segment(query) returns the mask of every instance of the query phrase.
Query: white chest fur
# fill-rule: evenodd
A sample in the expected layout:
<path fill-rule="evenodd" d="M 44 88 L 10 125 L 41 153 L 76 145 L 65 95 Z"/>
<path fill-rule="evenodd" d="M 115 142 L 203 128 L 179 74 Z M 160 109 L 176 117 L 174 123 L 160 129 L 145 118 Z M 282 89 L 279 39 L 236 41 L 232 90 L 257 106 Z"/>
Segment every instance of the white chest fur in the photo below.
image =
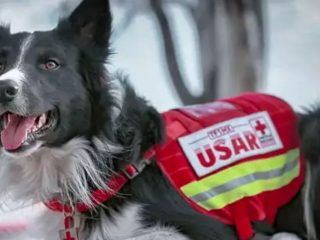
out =
<path fill-rule="evenodd" d="M 165 239 L 170 240 L 189 240 L 185 237 L 171 228 L 161 226 L 157 226 L 150 228 L 146 228 L 141 221 L 141 206 L 137 204 L 128 204 L 119 212 L 111 212 L 111 217 L 106 216 L 103 212 L 100 215 L 99 219 L 90 219 L 92 222 L 88 228 L 84 227 L 86 219 L 81 217 L 80 222 L 81 227 L 79 240 L 154 240 L 161 240 Z M 55 240 L 59 239 L 59 230 L 64 229 L 63 222 L 64 218 L 62 213 L 49 211 L 46 210 L 44 214 L 35 222 L 33 223 L 29 233 L 28 234 L 31 239 L 38 239 Z"/>

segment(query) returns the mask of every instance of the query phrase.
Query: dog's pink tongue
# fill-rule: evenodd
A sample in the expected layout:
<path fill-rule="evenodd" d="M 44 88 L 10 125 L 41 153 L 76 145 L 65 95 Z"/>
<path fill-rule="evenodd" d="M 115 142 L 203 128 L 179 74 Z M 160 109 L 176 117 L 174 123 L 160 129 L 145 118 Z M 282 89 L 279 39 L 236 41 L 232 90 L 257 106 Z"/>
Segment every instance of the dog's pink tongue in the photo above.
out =
<path fill-rule="evenodd" d="M 3 147 L 7 150 L 15 150 L 21 147 L 27 135 L 28 131 L 32 128 L 35 123 L 37 117 L 24 117 L 13 114 L 9 113 L 11 114 L 8 114 L 8 121 L 5 127 L 1 133 L 1 139 Z"/>

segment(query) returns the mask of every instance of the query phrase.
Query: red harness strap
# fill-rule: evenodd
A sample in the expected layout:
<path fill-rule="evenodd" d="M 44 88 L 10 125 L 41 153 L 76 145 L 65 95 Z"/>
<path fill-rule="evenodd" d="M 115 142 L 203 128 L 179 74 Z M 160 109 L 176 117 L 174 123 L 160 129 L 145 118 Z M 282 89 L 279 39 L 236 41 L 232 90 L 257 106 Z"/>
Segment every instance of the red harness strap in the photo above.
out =
<path fill-rule="evenodd" d="M 76 210 L 81 213 L 85 212 L 102 204 L 106 202 L 117 194 L 129 180 L 131 180 L 141 173 L 145 167 L 149 164 L 151 159 L 155 154 L 154 150 L 152 149 L 144 153 L 144 159 L 137 164 L 130 164 L 123 170 L 119 173 L 115 175 L 107 181 L 106 185 L 109 189 L 98 189 L 92 192 L 91 195 L 92 202 L 93 204 L 89 206 L 84 203 L 80 202 L 76 203 L 75 206 Z M 44 203 L 48 208 L 54 211 L 58 211 L 68 213 L 73 212 L 73 208 L 66 204 L 64 204 L 57 200 L 54 199 L 49 202 Z"/>
<path fill-rule="evenodd" d="M 130 164 L 123 170 L 120 173 L 116 174 L 106 183 L 107 189 L 98 189 L 92 192 L 91 195 L 92 205 L 89 206 L 82 202 L 76 202 L 75 207 L 76 211 L 80 213 L 86 212 L 106 202 L 116 195 L 124 186 L 127 182 L 138 176 L 149 163 L 152 158 L 155 154 L 155 150 L 151 149 L 144 154 L 144 159 L 137 164 Z M 74 225 L 74 221 L 73 217 L 74 213 L 74 208 L 69 205 L 61 203 L 59 200 L 54 199 L 49 202 L 44 203 L 50 210 L 62 212 L 66 215 L 65 216 L 64 223 L 65 229 L 61 231 L 61 239 L 66 240 L 78 240 L 78 231 Z"/>
<path fill-rule="evenodd" d="M 112 198 L 115 194 L 119 192 L 121 188 L 125 185 L 128 180 L 124 172 L 123 172 L 111 178 L 107 183 L 108 189 L 110 189 L 111 190 L 106 190 L 98 189 L 91 193 L 91 197 L 93 205 L 91 206 L 86 205 L 85 203 L 79 202 L 75 204 L 75 207 L 78 212 L 85 212 L 107 201 Z M 64 204 L 59 201 L 55 199 L 45 204 L 48 208 L 54 211 L 58 211 L 62 212 L 69 213 L 73 212 L 73 208 L 71 206 Z M 130 166 L 129 166 L 131 171 L 135 168 Z"/>
<path fill-rule="evenodd" d="M 131 164 L 126 167 L 121 173 L 116 174 L 110 179 L 107 181 L 106 185 L 109 189 L 98 189 L 92 192 L 91 195 L 92 205 L 89 206 L 82 202 L 77 202 L 75 205 L 76 210 L 81 213 L 89 211 L 89 210 L 98 206 L 106 202 L 119 192 L 128 181 L 134 178 L 142 172 L 142 171 L 149 163 L 150 158 L 154 155 L 153 151 L 149 151 L 147 155 L 149 158 L 146 158 L 138 164 Z M 66 204 L 61 203 L 59 200 L 54 199 L 49 202 L 44 203 L 48 208 L 54 211 L 63 212 L 68 213 L 73 212 L 73 208 Z"/>

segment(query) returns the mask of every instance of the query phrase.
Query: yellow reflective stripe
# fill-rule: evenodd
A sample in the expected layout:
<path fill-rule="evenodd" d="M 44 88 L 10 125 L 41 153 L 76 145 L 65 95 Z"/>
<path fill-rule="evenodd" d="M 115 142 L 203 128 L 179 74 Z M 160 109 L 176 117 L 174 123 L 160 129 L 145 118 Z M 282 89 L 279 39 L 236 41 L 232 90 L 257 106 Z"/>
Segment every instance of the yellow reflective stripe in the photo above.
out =
<path fill-rule="evenodd" d="M 233 180 L 225 184 L 211 189 L 205 192 L 200 193 L 191 197 L 190 198 L 196 202 L 202 202 L 219 195 L 233 190 L 240 187 L 256 181 L 263 180 L 273 179 L 279 177 L 280 177 L 286 173 L 291 171 L 299 164 L 299 160 L 298 157 L 295 161 L 290 161 L 281 168 L 271 170 L 262 172 L 258 172 L 247 175 L 244 176 Z"/>
<path fill-rule="evenodd" d="M 266 191 L 274 190 L 282 187 L 286 185 L 296 177 L 299 175 L 300 167 L 298 163 L 295 168 L 290 171 L 279 177 L 265 180 L 259 180 L 242 186 L 232 190 L 226 193 L 223 193 L 215 197 L 209 199 L 209 200 L 198 203 L 199 205 L 208 210 L 220 209 L 245 197 L 248 197 L 256 195 Z"/>
<path fill-rule="evenodd" d="M 191 197 L 222 185 L 242 177 L 259 172 L 264 172 L 282 168 L 291 161 L 293 161 L 299 157 L 299 149 L 298 148 L 291 150 L 284 154 L 275 157 L 265 158 L 243 163 L 227 169 L 207 177 L 199 181 L 192 182 L 182 187 L 181 188 L 182 192 L 189 197 Z"/>

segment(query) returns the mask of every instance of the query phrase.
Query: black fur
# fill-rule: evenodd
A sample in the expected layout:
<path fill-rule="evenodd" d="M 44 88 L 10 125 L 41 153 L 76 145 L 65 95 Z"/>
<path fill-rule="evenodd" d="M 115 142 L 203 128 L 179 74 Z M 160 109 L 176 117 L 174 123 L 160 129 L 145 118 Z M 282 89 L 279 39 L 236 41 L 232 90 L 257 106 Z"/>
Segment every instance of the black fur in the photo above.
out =
<path fill-rule="evenodd" d="M 313 215 L 314 221 L 316 228 L 316 233 L 319 238 L 320 234 L 320 216 L 320 205 L 319 207 L 320 199 L 320 133 L 320 106 L 316 106 L 304 112 L 300 117 L 300 130 L 302 145 L 302 151 L 309 166 L 311 178 L 311 182 L 310 183 L 311 187 L 311 191 L 309 194 L 310 203 Z"/>

